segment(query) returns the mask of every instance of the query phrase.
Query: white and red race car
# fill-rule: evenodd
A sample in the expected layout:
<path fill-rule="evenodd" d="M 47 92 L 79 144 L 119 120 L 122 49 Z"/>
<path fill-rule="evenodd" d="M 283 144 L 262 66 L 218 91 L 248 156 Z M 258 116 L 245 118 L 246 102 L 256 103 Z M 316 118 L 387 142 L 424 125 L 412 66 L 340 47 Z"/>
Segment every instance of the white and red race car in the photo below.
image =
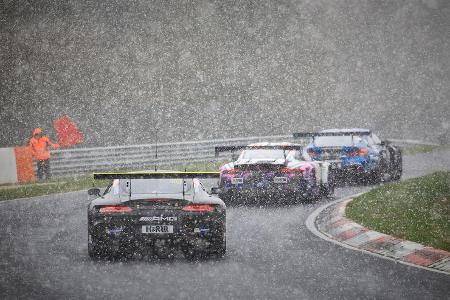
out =
<path fill-rule="evenodd" d="M 272 203 L 278 203 L 286 200 L 293 202 L 300 200 L 310 200 L 317 199 L 325 195 L 330 197 L 334 192 L 334 185 L 330 170 L 330 164 L 326 162 L 313 161 L 301 145 L 289 143 L 256 143 L 243 146 L 221 146 L 215 148 L 216 158 L 222 152 L 231 152 L 240 151 L 239 155 L 235 161 L 223 165 L 220 169 L 220 179 L 218 191 L 219 197 L 227 203 L 244 203 L 255 200 L 259 202 Z"/>

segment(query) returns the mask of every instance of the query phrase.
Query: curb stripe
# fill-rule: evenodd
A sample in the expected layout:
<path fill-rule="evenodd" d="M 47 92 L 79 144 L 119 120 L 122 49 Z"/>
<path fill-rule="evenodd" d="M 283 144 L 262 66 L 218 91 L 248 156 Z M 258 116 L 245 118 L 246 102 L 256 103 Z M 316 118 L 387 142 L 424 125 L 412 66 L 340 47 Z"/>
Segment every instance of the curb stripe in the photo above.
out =
<path fill-rule="evenodd" d="M 349 219 L 344 218 L 340 218 L 340 219 L 336 221 L 331 224 L 332 227 L 336 227 L 347 224 L 352 223 Z"/>
<path fill-rule="evenodd" d="M 429 266 L 444 259 L 445 258 L 450 258 L 450 254 L 446 253 L 445 251 L 439 250 L 430 247 L 426 247 L 424 248 L 416 251 L 402 258 L 405 261 L 425 266 Z"/>
<path fill-rule="evenodd" d="M 341 233 L 349 230 L 354 229 L 354 228 L 353 224 L 349 223 L 343 225 L 329 229 L 328 232 L 330 235 L 335 236 L 341 234 Z"/>
<path fill-rule="evenodd" d="M 369 242 L 385 236 L 384 234 L 372 231 L 368 231 L 366 232 L 362 232 L 353 238 L 345 241 L 345 243 L 355 247 L 358 247 L 368 243 Z"/>
<path fill-rule="evenodd" d="M 336 236 L 333 236 L 322 230 L 331 225 L 329 222 L 333 218 L 334 223 L 338 221 L 334 214 L 338 210 L 337 207 L 341 208 L 342 202 L 348 203 L 353 198 L 364 193 L 358 193 L 347 198 L 335 200 L 318 208 L 309 215 L 305 223 L 306 227 L 315 235 L 320 238 L 345 248 L 361 252 L 384 259 L 425 270 L 443 274 L 450 275 L 450 253 L 445 251 L 423 246 L 420 244 L 395 238 L 391 236 L 373 231 L 364 228 L 360 231 L 356 233 L 354 237 L 349 240 L 355 239 L 360 235 L 364 235 L 367 239 L 358 248 L 347 243 L 348 240 L 339 241 Z M 425 263 L 432 262 L 426 266 L 422 264 L 415 264 L 403 259 L 406 256 L 411 254 L 415 255 L 413 261 L 418 256 L 423 254 L 423 248 L 427 248 L 425 252 L 426 257 L 421 256 L 423 260 L 420 261 L 423 263 L 428 259 Z M 350 237 L 352 229 L 340 233 L 344 236 L 348 234 Z M 328 219 L 328 224 L 321 223 Z M 427 251 L 433 250 L 431 254 Z M 328 217 L 332 214 L 332 218 Z M 323 216 L 326 212 L 327 215 Z"/>
<path fill-rule="evenodd" d="M 434 268 L 444 271 L 445 271 L 450 273 L 450 258 L 445 258 L 443 260 L 433 264 L 433 265 L 428 266 Z"/>
<path fill-rule="evenodd" d="M 367 251 L 375 252 L 381 254 L 387 255 L 389 253 L 389 249 L 391 249 L 397 244 L 401 241 L 391 236 L 384 236 L 386 237 L 381 237 L 372 241 L 371 241 L 364 245 L 364 249 L 369 250 Z"/>
<path fill-rule="evenodd" d="M 352 229 L 345 231 L 341 233 L 334 237 L 336 239 L 340 241 L 342 241 L 350 239 L 361 233 L 360 232 L 365 229 L 363 229 L 359 230 Z"/>
<path fill-rule="evenodd" d="M 422 249 L 424 246 L 414 242 L 402 240 L 400 240 L 400 242 L 394 245 L 391 249 L 387 249 L 387 250 L 392 257 L 395 257 L 400 258 L 408 255 L 415 252 L 416 251 Z"/>

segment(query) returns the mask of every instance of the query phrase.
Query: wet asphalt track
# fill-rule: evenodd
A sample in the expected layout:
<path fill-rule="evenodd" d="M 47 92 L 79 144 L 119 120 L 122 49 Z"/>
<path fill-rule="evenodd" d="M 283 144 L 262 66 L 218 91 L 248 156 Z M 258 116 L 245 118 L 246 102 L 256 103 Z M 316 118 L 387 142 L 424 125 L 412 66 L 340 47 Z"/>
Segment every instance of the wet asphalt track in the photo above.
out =
<path fill-rule="evenodd" d="M 88 202 L 85 191 L 0 203 L 0 298 L 64 298 L 129 299 L 218 298 L 266 298 L 315 299 L 319 298 L 450 299 L 450 276 L 434 273 L 346 249 L 320 239 L 308 231 L 304 223 L 310 213 L 328 199 L 312 204 L 302 204 L 292 207 L 275 207 L 263 208 L 251 207 L 229 208 L 227 218 L 228 252 L 226 258 L 219 260 L 214 259 L 197 262 L 190 262 L 180 258 L 171 261 L 139 260 L 111 262 L 92 262 L 87 255 L 86 232 L 86 206 Z M 418 176 L 435 170 L 450 169 L 450 154 L 448 151 L 405 157 L 405 178 Z M 336 199 L 369 189 L 366 187 L 346 187 L 336 190 Z"/>

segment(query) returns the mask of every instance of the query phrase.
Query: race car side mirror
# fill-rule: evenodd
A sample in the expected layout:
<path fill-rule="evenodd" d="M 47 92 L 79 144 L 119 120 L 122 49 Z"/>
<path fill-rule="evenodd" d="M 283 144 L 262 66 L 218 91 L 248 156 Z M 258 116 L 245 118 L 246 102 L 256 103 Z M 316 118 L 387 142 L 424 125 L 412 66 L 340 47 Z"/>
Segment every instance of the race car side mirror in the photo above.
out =
<path fill-rule="evenodd" d="M 388 143 L 385 141 L 381 141 L 380 144 L 382 146 L 384 146 Z"/>
<path fill-rule="evenodd" d="M 219 187 L 212 187 L 210 193 L 211 194 L 219 194 L 221 190 L 220 189 Z"/>
<path fill-rule="evenodd" d="M 100 196 L 100 189 L 98 188 L 92 188 L 88 190 L 88 195 Z"/>

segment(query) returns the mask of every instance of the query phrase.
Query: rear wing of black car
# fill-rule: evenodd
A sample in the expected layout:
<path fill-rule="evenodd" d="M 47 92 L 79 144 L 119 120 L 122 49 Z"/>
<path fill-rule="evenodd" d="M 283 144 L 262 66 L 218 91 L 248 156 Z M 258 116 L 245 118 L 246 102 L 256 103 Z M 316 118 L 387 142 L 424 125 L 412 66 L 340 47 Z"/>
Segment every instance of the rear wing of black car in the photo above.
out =
<path fill-rule="evenodd" d="M 182 179 L 205 178 L 216 178 L 220 177 L 220 172 L 99 172 L 99 173 L 93 173 L 94 179 L 167 179 Z"/>
<path fill-rule="evenodd" d="M 183 182 L 186 180 L 184 179 L 205 178 L 220 178 L 220 172 L 179 172 L 173 171 L 175 172 L 112 172 L 94 173 L 93 175 L 94 179 L 101 179 L 105 180 L 108 179 L 112 180 L 119 179 L 129 179 L 129 199 L 131 199 L 132 193 L 132 183 L 131 179 L 182 179 Z M 183 183 L 182 188 L 183 201 L 185 196 L 185 184 Z M 98 191 L 96 194 L 100 196 L 98 189 L 94 189 Z"/>
<path fill-rule="evenodd" d="M 333 132 L 309 132 L 297 133 L 293 133 L 293 137 L 296 139 L 303 138 L 308 138 L 308 137 L 312 138 L 320 136 L 344 136 L 365 135 L 370 135 L 371 131 L 367 130 L 369 131 L 353 131 Z"/>
<path fill-rule="evenodd" d="M 302 151 L 303 147 L 300 145 L 248 145 L 241 145 L 237 146 L 221 146 L 215 147 L 215 157 L 218 157 L 221 152 L 227 152 L 231 151 L 231 152 L 248 149 L 278 149 L 290 151 L 291 150 L 295 150 Z"/>

